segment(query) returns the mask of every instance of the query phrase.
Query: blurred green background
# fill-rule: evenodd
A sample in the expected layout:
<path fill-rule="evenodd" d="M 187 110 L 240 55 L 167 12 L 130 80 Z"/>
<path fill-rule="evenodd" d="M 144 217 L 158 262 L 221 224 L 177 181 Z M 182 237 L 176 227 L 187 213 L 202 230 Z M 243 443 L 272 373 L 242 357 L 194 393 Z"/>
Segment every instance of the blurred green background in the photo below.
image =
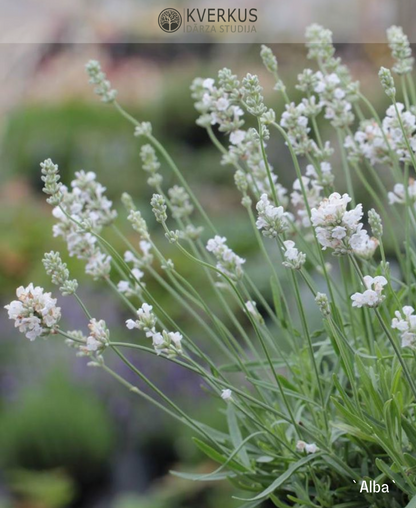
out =
<path fill-rule="evenodd" d="M 59 248 L 75 277 L 82 280 L 80 293 L 95 317 L 105 317 L 113 336 L 128 338 L 123 324 L 129 315 L 105 288 L 83 276 L 83 264 L 66 256 L 64 243 L 53 238 L 51 210 L 42 193 L 39 163 L 49 156 L 59 165 L 64 183 L 69 183 L 76 169 L 94 170 L 121 214 L 117 222 L 134 243 L 137 239 L 126 223 L 119 202 L 120 194 L 127 189 L 153 228 L 157 243 L 187 278 L 198 284 L 196 272 L 166 241 L 154 224 L 148 204 L 151 196 L 139 159 L 140 141 L 134 137 L 132 128 L 113 108 L 99 103 L 88 84 L 83 67 L 88 58 L 99 58 L 114 87 L 119 90 L 119 101 L 138 119 L 152 121 L 154 134 L 164 143 L 224 236 L 238 253 L 249 258 L 247 267 L 268 300 L 268 274 L 259 261 L 238 192 L 234 189 L 232 170 L 219 164 L 220 158 L 203 129 L 195 125 L 196 116 L 188 87 L 195 76 L 210 77 L 226 65 L 239 75 L 258 73 L 265 90 L 266 103 L 280 115 L 285 108 L 267 72 L 260 66 L 259 47 L 240 44 L 163 45 L 107 44 L 99 45 L 26 45 L 12 62 L 9 80 L 4 85 L 1 116 L 0 257 L 0 300 L 4 306 L 13 298 L 15 287 L 32 282 L 52 289 L 41 264 L 42 253 Z M 89 368 L 57 339 L 31 343 L 15 332 L 4 310 L 0 314 L 1 336 L 0 377 L 0 508 L 201 508 L 236 507 L 231 485 L 187 482 L 168 476 L 169 469 L 208 471 L 216 468 L 194 448 L 188 431 L 121 387 L 97 369 Z M 216 402 L 205 396 L 199 380 L 169 364 L 135 354 L 130 358 L 185 409 L 215 427 L 222 428 L 224 420 Z M 386 47 L 381 45 L 340 45 L 337 50 L 381 113 L 386 103 L 377 80 L 377 67 L 391 63 Z M 298 72 L 309 64 L 303 45 L 275 45 L 273 49 L 279 61 L 280 72 L 294 102 L 300 99 L 293 87 Z M 282 184 L 290 188 L 296 176 L 283 142 L 273 137 L 268 144 L 269 156 Z M 86 327 L 85 319 L 74 301 L 64 298 L 64 319 L 70 329 Z M 187 317 L 159 287 L 146 280 L 150 289 L 174 316 L 186 323 Z M 162 165 L 165 188 L 176 183 L 166 166 Z M 324 138 L 332 138 L 333 132 L 327 124 L 321 126 Z M 337 176 L 342 172 L 337 155 L 331 161 Z M 190 332 L 204 340 L 198 327 L 187 322 Z M 123 366 L 114 361 L 114 367 L 130 378 Z M 343 191 L 343 178 L 337 178 L 337 190 Z M 12 72 L 24 65 L 25 73 Z"/>

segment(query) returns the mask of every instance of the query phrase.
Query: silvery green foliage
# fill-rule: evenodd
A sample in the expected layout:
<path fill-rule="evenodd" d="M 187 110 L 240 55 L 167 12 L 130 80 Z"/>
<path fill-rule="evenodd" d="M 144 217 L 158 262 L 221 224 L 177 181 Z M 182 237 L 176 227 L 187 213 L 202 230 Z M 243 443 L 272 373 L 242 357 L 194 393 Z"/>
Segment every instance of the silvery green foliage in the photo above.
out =
<path fill-rule="evenodd" d="M 142 145 L 140 156 L 150 187 L 156 192 L 145 210 L 138 210 L 131 195 L 121 195 L 131 232 L 126 235 L 116 222 L 117 215 L 93 172 L 78 171 L 69 189 L 61 184 L 57 165 L 48 159 L 42 164 L 41 177 L 56 221 L 53 234 L 65 240 L 69 254 L 85 261 L 86 271 L 109 286 L 129 313 L 126 323 L 133 340 L 119 343 L 104 321 L 92 316 L 76 291 L 78 286 L 58 252 L 45 253 L 44 268 L 65 295 L 74 295 L 88 318 L 86 330 L 64 331 L 57 301 L 41 287 L 30 284 L 17 290 L 17 299 L 6 306 L 10 320 L 30 340 L 51 335 L 54 341 L 61 338 L 92 366 L 102 368 L 130 390 L 180 420 L 197 435 L 196 444 L 220 466 L 208 475 L 175 474 L 190 479 L 229 479 L 240 488 L 243 507 L 254 507 L 267 500 L 280 507 L 300 506 L 396 508 L 414 505 L 416 492 L 416 442 L 414 426 L 416 395 L 416 290 L 415 217 L 416 209 L 416 94 L 412 75 L 413 59 L 407 37 L 399 27 L 389 28 L 388 39 L 395 63 L 393 70 L 402 76 L 396 90 L 391 71 L 382 67 L 379 79 L 390 101 L 381 120 L 335 52 L 331 31 L 315 24 L 305 32 L 311 65 L 298 75 L 296 103 L 279 75 L 277 61 L 270 49 L 262 45 L 259 56 L 277 84 L 264 91 L 258 76 L 250 73 L 241 79 L 228 68 L 220 70 L 217 77 L 195 78 L 190 89 L 201 125 L 219 151 L 218 162 L 224 165 L 224 178 L 234 179 L 248 222 L 234 221 L 229 208 L 211 218 L 219 201 L 204 193 L 202 204 L 147 121 L 136 121 L 114 101 L 115 93 L 97 61 L 86 66 L 99 96 L 114 106 L 133 125 Z M 134 355 L 157 354 L 162 369 L 166 360 L 198 377 L 226 416 L 228 431 L 214 429 L 200 421 L 200 415 L 188 414 L 155 385 L 124 353 L 128 348 Z M 389 496 L 371 496 L 358 492 L 363 476 L 390 484 Z M 146 392 L 111 368 L 114 354 L 136 373 Z M 152 208 L 160 234 L 150 231 L 145 220 Z M 228 240 L 222 234 L 225 220 L 240 230 Z M 284 174 L 292 189 L 289 199 L 277 175 Z M 285 161 L 275 160 L 274 146 L 288 152 Z M 323 135 L 336 130 L 333 147 Z M 155 283 L 164 289 L 163 303 L 154 289 Z M 362 196 L 373 204 L 366 217 Z M 250 239 L 242 257 L 241 235 Z M 111 244 L 113 232 L 117 237 L 121 253 Z M 166 189 L 162 175 L 174 180 Z M 165 302 L 175 301 L 175 313 Z"/>

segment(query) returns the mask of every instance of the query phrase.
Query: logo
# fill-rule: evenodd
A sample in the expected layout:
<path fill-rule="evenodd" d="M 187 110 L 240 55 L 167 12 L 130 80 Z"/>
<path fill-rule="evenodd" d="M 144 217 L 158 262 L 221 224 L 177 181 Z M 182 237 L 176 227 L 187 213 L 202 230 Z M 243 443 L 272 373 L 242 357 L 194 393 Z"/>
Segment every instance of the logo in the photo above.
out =
<path fill-rule="evenodd" d="M 176 32 L 180 27 L 182 23 L 182 16 L 176 9 L 170 8 L 165 9 L 159 14 L 158 23 L 160 27 L 164 32 L 171 33 Z"/>

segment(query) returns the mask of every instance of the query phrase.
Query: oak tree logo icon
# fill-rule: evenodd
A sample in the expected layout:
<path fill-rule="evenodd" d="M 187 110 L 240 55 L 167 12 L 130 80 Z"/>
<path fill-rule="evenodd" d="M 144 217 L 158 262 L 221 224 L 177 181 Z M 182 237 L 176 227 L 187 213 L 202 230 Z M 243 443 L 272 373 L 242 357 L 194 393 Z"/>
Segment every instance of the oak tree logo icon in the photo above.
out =
<path fill-rule="evenodd" d="M 182 23 L 182 18 L 180 13 L 176 9 L 170 8 L 165 9 L 159 14 L 158 23 L 161 29 L 167 33 L 171 33 L 177 31 L 180 27 Z"/>

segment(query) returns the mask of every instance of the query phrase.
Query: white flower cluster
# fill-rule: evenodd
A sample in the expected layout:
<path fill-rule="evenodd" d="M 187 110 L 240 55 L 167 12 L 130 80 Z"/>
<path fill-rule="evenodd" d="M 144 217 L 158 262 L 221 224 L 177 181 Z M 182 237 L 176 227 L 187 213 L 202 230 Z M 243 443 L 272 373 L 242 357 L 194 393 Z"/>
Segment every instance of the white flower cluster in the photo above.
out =
<path fill-rule="evenodd" d="M 223 389 L 221 393 L 221 397 L 225 402 L 229 402 L 232 401 L 232 390 L 228 389 Z"/>
<path fill-rule="evenodd" d="M 110 344 L 110 332 L 104 320 L 97 320 L 93 317 L 88 323 L 89 333 L 86 338 L 80 330 L 68 331 L 66 335 L 70 337 L 65 341 L 68 346 L 77 350 L 77 356 L 83 357 L 87 356 L 95 360 L 87 365 L 101 366 L 103 360 L 101 355 L 104 350 Z"/>
<path fill-rule="evenodd" d="M 284 254 L 285 261 L 283 262 L 283 266 L 295 270 L 301 269 L 304 264 L 306 260 L 306 255 L 298 250 L 295 245 L 295 243 L 291 240 L 287 240 L 283 242 L 283 244 L 285 249 Z"/>
<path fill-rule="evenodd" d="M 216 87 L 214 79 L 210 78 L 205 79 L 197 78 L 193 83 L 191 87 L 192 93 L 192 97 L 198 101 L 195 104 L 196 109 L 201 113 L 201 117 L 196 121 L 200 125 L 206 127 L 209 125 L 217 125 L 220 131 L 230 134 L 238 132 L 244 123 L 242 119 L 244 112 L 236 103 L 228 92 L 222 86 Z M 241 134 L 237 134 L 235 138 L 231 138 L 236 144 L 241 137 Z M 240 83 L 237 80 L 237 88 Z"/>
<path fill-rule="evenodd" d="M 351 252 L 361 255 L 365 253 L 366 258 L 371 256 L 377 246 L 377 241 L 371 242 L 369 237 L 367 231 L 363 229 L 363 224 L 360 222 L 363 216 L 362 205 L 358 204 L 354 209 L 347 211 L 347 206 L 351 199 L 348 194 L 341 195 L 335 192 L 328 197 L 323 199 L 318 207 L 311 210 L 311 222 L 315 229 L 318 241 L 322 246 L 324 251 L 328 247 L 334 250 L 334 254 L 345 254 Z M 371 246 L 374 250 L 371 253 Z"/>
<path fill-rule="evenodd" d="M 401 311 L 396 311 L 391 325 L 393 329 L 397 329 L 400 333 L 400 336 L 402 341 L 401 345 L 404 347 L 414 348 L 416 345 L 416 315 L 414 315 L 415 309 L 411 306 L 404 306 Z"/>
<path fill-rule="evenodd" d="M 119 291 L 128 297 L 140 295 L 145 284 L 142 280 L 144 273 L 142 270 L 150 267 L 153 261 L 153 255 L 151 254 L 152 244 L 145 240 L 140 240 L 139 245 L 141 253 L 133 253 L 127 249 L 124 254 L 124 262 L 134 265 L 131 270 L 134 280 L 131 281 L 125 280 L 120 280 L 117 286 Z"/>
<path fill-rule="evenodd" d="M 85 348 L 88 353 L 95 353 L 100 351 L 104 349 L 108 345 L 110 336 L 109 331 L 104 320 L 100 320 L 98 321 L 94 318 L 90 320 L 88 327 L 90 331 L 89 335 L 87 339 Z"/>
<path fill-rule="evenodd" d="M 115 218 L 117 214 L 112 208 L 112 202 L 107 199 L 104 194 L 106 189 L 96 181 L 96 175 L 92 172 L 79 171 L 71 184 L 72 189 L 70 192 L 66 186 L 61 186 L 62 198 L 61 204 L 53 209 L 53 215 L 59 221 L 53 227 L 53 236 L 60 236 L 66 240 L 70 256 L 75 256 L 86 261 L 86 273 L 91 275 L 95 279 L 108 276 L 111 266 L 111 257 L 103 253 L 97 245 L 97 239 L 90 231 L 99 234 L 103 227 L 109 225 Z"/>
<path fill-rule="evenodd" d="M 266 192 L 269 196 L 273 195 L 259 142 L 259 134 L 253 127 L 246 131 L 240 128 L 245 124 L 242 118 L 244 113 L 239 104 L 243 96 L 251 104 L 250 108 L 257 113 L 264 112 L 264 118 L 271 122 L 274 117 L 262 109 L 265 109 L 262 101 L 261 90 L 257 76 L 248 75 L 243 81 L 243 86 L 240 90 L 240 83 L 236 77 L 229 69 L 222 69 L 219 73 L 219 87 L 216 87 L 214 79 L 209 78 L 205 79 L 197 78 L 191 86 L 192 96 L 196 100 L 195 107 L 201 115 L 197 123 L 204 127 L 217 124 L 220 130 L 229 134 L 230 145 L 228 153 L 223 156 L 222 164 L 236 164 L 240 159 L 248 168 L 248 181 L 253 192 L 257 195 Z M 277 181 L 277 177 L 273 172 L 273 168 L 269 165 L 271 176 L 276 193 L 279 197 L 279 202 L 287 205 L 286 190 Z M 264 139 L 269 136 L 265 125 L 262 125 Z"/>
<path fill-rule="evenodd" d="M 411 50 L 408 38 L 404 33 L 402 28 L 397 26 L 392 26 L 387 31 L 387 37 L 390 49 L 392 50 L 392 55 L 396 62 L 393 67 L 393 71 L 400 75 L 411 73 L 413 69 L 414 59 Z"/>
<path fill-rule="evenodd" d="M 325 118 L 329 119 L 334 127 L 348 127 L 354 120 L 354 116 L 352 110 L 351 102 L 357 99 L 358 82 L 353 82 L 347 68 L 341 64 L 340 59 L 334 57 L 335 49 L 332 42 L 332 32 L 316 24 L 308 27 L 305 34 L 309 50 L 308 58 L 314 59 L 318 62 L 321 69 L 313 77 L 309 74 L 304 76 L 301 85 L 305 86 L 307 82 L 319 96 L 320 102 L 325 108 Z"/>
<path fill-rule="evenodd" d="M 309 208 L 311 209 L 318 206 L 322 198 L 321 193 L 324 188 L 332 185 L 334 178 L 331 165 L 327 162 L 321 162 L 319 165 L 319 174 L 312 164 L 306 166 L 306 176 L 302 176 L 302 182 L 305 192 Z M 293 184 L 293 191 L 291 194 L 291 203 L 295 208 L 298 219 L 297 222 L 304 227 L 308 227 L 311 225 L 304 197 L 300 180 L 296 179 Z"/>
<path fill-rule="evenodd" d="M 161 185 L 163 180 L 162 176 L 159 172 L 160 167 L 160 163 L 157 158 L 156 153 L 153 147 L 148 144 L 146 144 L 141 147 L 140 154 L 143 169 L 150 175 L 147 181 L 148 185 L 152 187 L 157 187 Z"/>
<path fill-rule="evenodd" d="M 242 266 L 246 260 L 240 257 L 229 248 L 226 243 L 227 239 L 218 235 L 207 241 L 206 249 L 216 257 L 217 263 L 216 267 L 220 272 L 234 280 L 239 280 L 243 277 L 244 273 Z"/>
<path fill-rule="evenodd" d="M 353 307 L 361 308 L 362 307 L 368 307 L 373 308 L 378 306 L 386 298 L 382 293 L 384 286 L 387 285 L 387 281 L 384 276 L 380 276 L 372 277 L 367 275 L 363 278 L 366 289 L 363 293 L 355 292 L 351 297 Z"/>
<path fill-rule="evenodd" d="M 311 454 L 316 453 L 319 449 L 315 443 L 311 443 L 309 444 L 304 441 L 300 440 L 299 440 L 296 445 L 296 450 L 302 452 L 306 452 L 307 454 Z"/>
<path fill-rule="evenodd" d="M 392 160 L 389 152 L 389 148 L 396 153 L 400 160 L 404 162 L 410 162 L 410 156 L 397 113 L 394 106 L 391 106 L 387 109 L 385 118 L 383 119 L 381 128 L 375 120 L 368 120 L 361 122 L 359 129 L 355 132 L 354 137 L 348 136 L 345 141 L 345 147 L 347 148 L 350 158 L 358 158 L 362 157 L 370 161 L 371 164 L 391 164 Z M 416 127 L 416 118 L 414 114 L 409 111 L 405 111 L 403 103 L 397 103 L 397 107 L 406 136 L 413 152 L 416 152 L 416 139 L 415 135 Z M 389 146 L 385 143 L 387 138 Z"/>
<path fill-rule="evenodd" d="M 309 50 L 307 57 L 310 59 L 315 59 L 324 63 L 325 63 L 331 60 L 335 52 L 332 41 L 332 34 L 331 30 L 325 28 L 318 24 L 310 24 L 305 31 L 306 46 Z"/>
<path fill-rule="evenodd" d="M 286 111 L 282 114 L 280 123 L 281 127 L 285 128 L 290 141 L 296 154 L 302 156 L 309 154 L 319 158 L 322 154 L 314 140 L 309 137 L 310 129 L 308 125 L 310 116 L 315 116 L 321 111 L 322 107 L 316 103 L 315 96 L 310 99 L 304 99 L 297 105 L 293 102 L 285 105 Z M 329 143 L 325 148 L 329 151 Z"/>
<path fill-rule="evenodd" d="M 175 185 L 167 191 L 170 199 L 172 213 L 172 217 L 179 219 L 182 219 L 191 215 L 194 209 L 194 208 L 190 201 L 190 197 L 183 187 Z"/>
<path fill-rule="evenodd" d="M 246 177 L 249 185 L 254 195 L 258 196 L 265 193 L 270 197 L 273 195 L 269 178 L 259 143 L 258 138 L 258 132 L 254 129 L 250 129 L 245 132 L 244 139 L 236 145 L 230 145 L 228 153 L 222 157 L 222 164 L 234 164 L 240 160 L 247 166 L 248 170 Z M 286 196 L 287 190 L 281 184 L 277 182 L 278 178 L 274 172 L 272 167 L 269 162 L 269 168 L 272 180 L 279 202 L 285 207 L 288 201 Z"/>
<path fill-rule="evenodd" d="M 316 74 L 317 81 L 314 90 L 319 96 L 320 102 L 325 108 L 325 118 L 329 120 L 334 127 L 343 128 L 352 124 L 354 120 L 354 115 L 352 112 L 352 105 L 347 93 L 349 92 L 342 83 L 340 78 L 337 73 L 333 72 L 329 74 L 323 74 L 320 70 Z"/>
<path fill-rule="evenodd" d="M 5 306 L 8 312 L 9 319 L 15 320 L 15 327 L 19 328 L 20 332 L 25 334 L 28 339 L 32 341 L 41 336 L 47 336 L 55 331 L 61 316 L 60 308 L 56 306 L 57 300 L 51 297 L 51 293 L 46 293 L 43 288 L 38 286 L 34 287 L 32 283 L 25 288 L 21 285 L 16 291 L 16 295 L 18 299 Z"/>
<path fill-rule="evenodd" d="M 406 204 L 406 192 L 409 200 L 413 205 L 416 209 L 416 182 L 413 178 L 409 179 L 409 184 L 406 190 L 402 183 L 395 184 L 392 192 L 388 192 L 388 196 L 389 204 Z"/>
<path fill-rule="evenodd" d="M 244 311 L 251 316 L 254 320 L 260 324 L 264 324 L 264 322 L 263 318 L 257 309 L 257 305 L 255 301 L 250 300 L 245 303 L 245 307 Z"/>
<path fill-rule="evenodd" d="M 284 211 L 283 206 L 273 206 L 269 200 L 268 195 L 263 194 L 257 204 L 256 209 L 258 213 L 258 218 L 256 222 L 257 228 L 262 231 L 262 233 L 265 237 L 274 238 L 288 229 L 288 213 Z"/>
<path fill-rule="evenodd" d="M 152 339 L 152 343 L 156 353 L 158 354 L 165 354 L 169 357 L 172 358 L 178 355 L 182 354 L 182 347 L 181 343 L 182 339 L 182 335 L 178 332 L 169 332 L 165 330 L 158 332 L 156 329 L 157 318 L 152 311 L 153 307 L 146 303 L 144 303 L 137 311 L 138 320 L 134 320 L 130 319 L 125 322 L 128 329 L 132 329 L 136 328 L 146 332 L 146 336 Z"/>

